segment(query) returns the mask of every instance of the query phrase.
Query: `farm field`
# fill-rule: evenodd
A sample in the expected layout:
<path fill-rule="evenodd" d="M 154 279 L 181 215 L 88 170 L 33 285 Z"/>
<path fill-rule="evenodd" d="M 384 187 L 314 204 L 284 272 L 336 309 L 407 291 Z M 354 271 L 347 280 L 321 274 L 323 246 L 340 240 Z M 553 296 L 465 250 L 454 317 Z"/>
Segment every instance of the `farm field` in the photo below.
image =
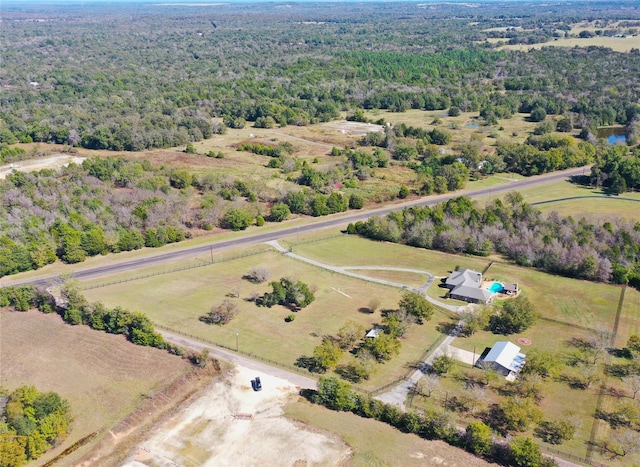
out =
<path fill-rule="evenodd" d="M 153 419 L 162 408 L 173 396 L 164 392 L 172 383 L 182 380 L 188 391 L 188 381 L 183 379 L 191 370 L 191 365 L 185 360 L 158 349 L 133 345 L 122 337 L 92 330 L 85 326 L 71 326 L 64 323 L 58 315 L 41 313 L 34 310 L 27 312 L 0 311 L 0 328 L 2 332 L 0 386 L 10 390 L 26 384 L 33 384 L 42 392 L 55 391 L 70 402 L 74 419 L 69 436 L 65 441 L 37 461 L 46 462 L 85 437 L 96 433 L 97 437 L 63 459 L 60 465 L 71 465 L 77 461 L 99 442 L 113 436 L 114 441 L 119 441 L 125 429 L 117 424 L 149 401 L 157 408 L 146 408 L 147 418 Z M 126 430 L 133 431 L 145 421 L 135 417 L 128 423 Z"/>
<path fill-rule="evenodd" d="M 238 342 L 238 349 L 286 365 L 293 365 L 299 357 L 311 355 L 315 346 L 320 344 L 324 335 L 334 335 L 349 320 L 355 320 L 369 330 L 382 319 L 378 310 L 395 308 L 402 292 L 394 288 L 343 276 L 290 259 L 273 251 L 193 269 L 85 290 L 84 294 L 91 302 L 100 301 L 109 307 L 118 306 L 146 313 L 155 323 L 234 349 Z M 316 301 L 295 314 L 295 321 L 287 323 L 284 319 L 292 312 L 284 307 L 262 308 L 247 300 L 251 294 L 262 294 L 270 289 L 267 283 L 253 284 L 241 277 L 255 267 L 267 267 L 271 273 L 271 281 L 284 277 L 296 277 L 316 290 Z M 371 390 L 397 379 L 407 372 L 415 362 L 442 334 L 436 328 L 435 319 L 431 322 L 411 327 L 404 339 L 399 355 L 384 365 L 380 365 L 374 375 L 360 386 Z M 238 305 L 240 313 L 226 326 L 212 326 L 199 321 L 199 317 L 207 313 L 211 307 L 227 298 Z M 367 308 L 373 298 L 379 298 L 380 304 L 376 313 L 369 313 Z M 240 297 L 229 297 L 238 292 Z M 346 355 L 345 360 L 353 357 Z M 449 319 L 443 316 L 437 319 Z"/>
<path fill-rule="evenodd" d="M 638 48 L 639 37 L 635 36 L 630 36 L 622 38 L 618 37 L 601 37 L 597 36 L 590 38 L 578 38 L 574 37 L 566 38 L 558 38 L 548 42 L 533 44 L 520 44 L 512 45 L 506 44 L 498 48 L 501 50 L 511 50 L 526 51 L 532 48 L 537 49 L 544 47 L 566 47 L 570 48 L 577 47 L 585 48 L 592 47 L 605 47 L 617 52 L 630 52 L 631 49 Z"/>

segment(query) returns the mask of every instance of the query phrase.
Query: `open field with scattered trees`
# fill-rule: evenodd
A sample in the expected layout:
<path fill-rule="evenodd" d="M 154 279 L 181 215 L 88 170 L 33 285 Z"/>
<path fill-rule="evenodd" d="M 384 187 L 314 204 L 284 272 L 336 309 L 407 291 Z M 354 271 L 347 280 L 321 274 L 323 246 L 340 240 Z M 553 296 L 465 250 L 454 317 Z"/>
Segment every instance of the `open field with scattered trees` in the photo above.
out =
<path fill-rule="evenodd" d="M 26 383 L 68 399 L 74 421 L 68 439 L 43 456 L 44 461 L 77 442 L 90 440 L 67 458 L 92 462 L 106 454 L 115 463 L 129 445 L 128 428 L 144 426 L 206 382 L 154 328 L 155 324 L 319 376 L 318 391 L 304 394 L 312 402 L 377 420 L 409 433 L 459 446 L 481 457 L 521 467 L 547 466 L 536 443 L 591 461 L 619 466 L 640 462 L 640 317 L 640 90 L 639 9 L 636 0 L 563 3 L 544 10 L 523 2 L 414 4 L 398 2 L 264 4 L 190 4 L 102 3 L 58 5 L 4 1 L 0 34 L 6 66 L 0 70 L 0 278 L 15 275 L 16 281 L 61 271 L 60 307 L 41 291 L 0 288 L 0 306 L 58 312 L 67 325 L 53 314 L 2 312 L 2 386 L 12 390 Z M 454 307 L 464 303 L 448 299 L 438 280 L 461 267 L 486 271 L 485 278 L 520 284 L 519 297 L 463 313 L 464 324 L 454 346 L 479 355 L 497 339 L 526 342 L 527 361 L 521 376 L 508 385 L 487 367 L 471 368 L 440 354 L 407 401 L 408 413 L 370 398 L 368 392 L 405 376 L 454 328 L 457 320 L 417 293 L 348 276 L 290 258 L 262 244 L 221 256 L 190 258 L 76 284 L 65 274 L 78 268 L 146 255 L 150 248 L 167 252 L 180 243 L 227 238 L 234 232 L 277 229 L 282 222 L 303 224 L 313 218 L 477 187 L 504 185 L 516 179 L 583 166 L 583 176 L 541 189 L 472 201 L 462 196 L 437 206 L 409 208 L 349 225 L 346 234 L 295 235 L 280 244 L 294 253 L 329 265 L 359 267 L 353 272 L 417 288 L 426 276 L 404 271 L 367 271 L 365 265 L 420 269 L 438 276 L 426 294 Z M 383 453 L 386 441 L 348 416 L 298 402 L 290 406 L 291 417 L 307 418 L 324 427 L 339 416 L 345 425 L 338 433 L 355 446 L 377 445 L 355 455 L 356 464 L 386 463 L 394 448 L 417 449 L 421 462 L 440 463 L 409 436 Z M 31 452 L 44 451 L 41 427 L 12 401 L 7 410 L 11 428 L 28 434 Z M 45 166 L 50 155 L 74 160 L 69 166 Z M 206 361 L 205 353 L 188 356 L 196 366 Z M 492 442 L 493 433 L 510 437 L 507 444 Z M 41 170 L 17 171 L 14 165 L 41 166 Z M 470 465 L 458 452 L 454 462 Z M 362 337 L 375 327 L 378 337 Z"/>
<path fill-rule="evenodd" d="M 287 258 L 276 252 L 266 252 L 200 268 L 89 289 L 83 292 L 90 301 L 102 301 L 108 306 L 120 305 L 130 309 L 143 311 L 157 324 L 191 334 L 236 349 L 236 341 L 240 350 L 273 360 L 285 365 L 293 365 L 313 356 L 314 348 L 321 344 L 326 336 L 336 336 L 344 325 L 354 321 L 358 326 L 358 339 L 376 324 L 382 325 L 381 310 L 396 308 L 401 296 L 398 289 L 343 276 Z M 410 326 L 402 340 L 398 355 L 383 364 L 373 364 L 370 377 L 360 382 L 363 387 L 375 389 L 404 375 L 429 346 L 443 335 L 433 322 Z M 294 277 L 306 283 L 315 295 L 315 300 L 305 308 L 292 312 L 290 308 L 278 305 L 267 308 L 259 305 L 260 297 L 272 290 L 268 283 L 281 277 Z M 230 301 L 237 311 L 237 315 L 224 326 L 210 326 L 199 318 L 224 300 Z M 253 268 L 265 268 L 269 273 L 270 279 L 260 283 L 251 280 L 248 274 Z M 348 366 L 354 359 L 347 351 L 339 362 Z M 444 316 L 440 315 L 438 320 L 451 321 Z"/>

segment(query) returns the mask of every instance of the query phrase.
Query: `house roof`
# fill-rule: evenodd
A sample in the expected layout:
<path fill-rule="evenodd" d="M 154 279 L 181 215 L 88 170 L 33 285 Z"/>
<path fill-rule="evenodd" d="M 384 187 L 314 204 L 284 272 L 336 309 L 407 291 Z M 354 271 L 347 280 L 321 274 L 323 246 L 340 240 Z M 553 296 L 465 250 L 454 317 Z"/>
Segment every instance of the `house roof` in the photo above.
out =
<path fill-rule="evenodd" d="M 487 290 L 472 286 L 461 285 L 456 287 L 451 291 L 451 295 L 453 295 L 470 298 L 485 303 L 491 300 L 493 294 Z"/>
<path fill-rule="evenodd" d="M 503 287 L 504 291 L 509 292 L 517 292 L 518 290 L 518 283 L 508 284 L 509 283 L 503 285 Z"/>
<path fill-rule="evenodd" d="M 520 347 L 508 341 L 497 341 L 483 360 L 486 362 L 494 362 L 508 370 L 517 372 L 521 369 L 525 361 L 525 355 L 520 352 Z"/>
<path fill-rule="evenodd" d="M 445 284 L 449 286 L 457 287 L 462 286 L 473 287 L 480 288 L 482 281 L 482 273 L 469 269 L 460 269 L 462 270 L 455 271 L 447 278 Z"/>

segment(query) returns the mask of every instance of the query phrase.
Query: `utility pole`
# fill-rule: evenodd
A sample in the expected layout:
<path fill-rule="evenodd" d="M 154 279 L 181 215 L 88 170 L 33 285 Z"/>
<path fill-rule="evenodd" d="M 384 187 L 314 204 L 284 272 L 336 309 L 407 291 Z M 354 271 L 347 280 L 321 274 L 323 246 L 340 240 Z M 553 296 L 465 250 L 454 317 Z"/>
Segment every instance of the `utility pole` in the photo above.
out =
<path fill-rule="evenodd" d="M 236 334 L 236 352 L 240 351 L 239 350 L 238 341 L 239 332 L 236 331 L 235 336 Z"/>

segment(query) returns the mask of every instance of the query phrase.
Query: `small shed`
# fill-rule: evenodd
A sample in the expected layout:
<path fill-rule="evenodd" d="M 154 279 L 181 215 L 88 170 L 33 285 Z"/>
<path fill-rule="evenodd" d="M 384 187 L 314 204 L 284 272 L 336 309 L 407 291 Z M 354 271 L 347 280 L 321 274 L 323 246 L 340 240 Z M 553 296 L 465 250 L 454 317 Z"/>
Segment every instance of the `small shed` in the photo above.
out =
<path fill-rule="evenodd" d="M 375 338 L 379 337 L 380 334 L 383 333 L 383 329 L 379 328 L 374 328 L 370 330 L 369 330 L 366 335 L 365 337 L 370 338 Z"/>

